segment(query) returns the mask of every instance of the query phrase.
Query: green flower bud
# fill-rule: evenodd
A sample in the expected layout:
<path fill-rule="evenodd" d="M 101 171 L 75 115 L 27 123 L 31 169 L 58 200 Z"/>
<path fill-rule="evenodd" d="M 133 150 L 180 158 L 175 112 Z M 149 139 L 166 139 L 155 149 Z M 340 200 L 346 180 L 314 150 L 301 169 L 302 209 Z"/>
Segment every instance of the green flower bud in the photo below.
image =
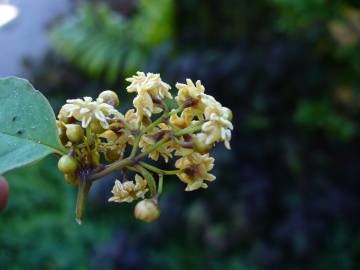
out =
<path fill-rule="evenodd" d="M 160 216 L 160 209 L 155 201 L 151 199 L 146 199 L 137 203 L 137 204 L 134 211 L 135 217 L 140 220 L 148 223 L 156 221 Z"/>
<path fill-rule="evenodd" d="M 78 164 L 76 159 L 68 155 L 65 155 L 61 157 L 58 162 L 58 169 L 65 174 L 70 174 L 74 173 L 77 169 Z"/>
<path fill-rule="evenodd" d="M 76 186 L 78 184 L 79 180 L 76 174 L 64 174 L 64 177 L 67 183 L 71 186 Z"/>
<path fill-rule="evenodd" d="M 101 125 L 99 121 L 92 121 L 90 124 L 90 128 L 93 133 L 98 134 L 103 133 L 105 130 Z"/>
<path fill-rule="evenodd" d="M 195 135 L 191 137 L 193 138 L 192 139 L 193 147 L 195 151 L 201 154 L 204 154 L 209 153 L 213 146 L 208 144 L 206 144 Z"/>
<path fill-rule="evenodd" d="M 107 90 L 100 93 L 99 98 L 101 98 L 105 101 L 104 102 L 115 107 L 119 106 L 119 99 L 117 95 L 114 91 L 108 90 Z"/>
<path fill-rule="evenodd" d="M 78 143 L 81 142 L 84 136 L 84 132 L 81 126 L 76 124 L 69 124 L 67 125 L 66 126 L 66 135 L 69 140 L 74 143 Z"/>

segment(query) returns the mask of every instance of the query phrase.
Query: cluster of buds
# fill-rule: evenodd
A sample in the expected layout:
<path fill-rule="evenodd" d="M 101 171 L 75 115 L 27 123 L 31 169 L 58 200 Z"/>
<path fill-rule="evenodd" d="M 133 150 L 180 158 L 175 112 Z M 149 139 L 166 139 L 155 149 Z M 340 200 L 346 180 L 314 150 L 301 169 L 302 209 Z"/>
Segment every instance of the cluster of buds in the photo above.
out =
<path fill-rule="evenodd" d="M 215 181 L 215 176 L 210 173 L 214 165 L 214 158 L 210 157 L 209 152 L 217 142 L 224 142 L 225 147 L 230 149 L 231 132 L 233 128 L 231 121 L 232 113 L 228 108 L 224 107 L 210 95 L 205 94 L 205 89 L 201 82 L 187 79 L 185 84 L 177 83 L 176 108 L 170 109 L 168 105 L 173 96 L 170 92 L 171 86 L 162 81 L 159 74 L 137 72 L 136 76 L 126 79 L 130 83 L 127 88 L 127 92 L 136 94 L 133 103 L 134 108 L 130 109 L 124 114 L 118 111 L 119 99 L 115 92 L 108 90 L 101 93 L 95 101 L 90 96 L 82 99 L 70 99 L 61 109 L 58 115 L 57 125 L 61 141 L 68 150 L 68 154 L 61 157 L 58 163 L 59 170 L 63 172 L 66 180 L 70 185 L 78 186 L 78 193 L 76 214 L 78 222 L 82 221 L 82 216 L 88 193 L 93 182 L 114 171 L 123 171 L 124 179 L 115 181 L 109 201 L 119 203 L 129 203 L 140 199 L 135 208 L 135 217 L 146 222 L 155 221 L 160 216 L 159 199 L 163 185 L 163 175 L 177 175 L 180 180 L 186 184 L 185 191 L 192 191 L 202 188 L 207 188 L 206 181 Z M 167 163 L 176 156 L 175 170 L 163 170 L 144 161 L 163 159 Z M 134 181 L 128 180 L 128 171 L 135 172 Z"/>

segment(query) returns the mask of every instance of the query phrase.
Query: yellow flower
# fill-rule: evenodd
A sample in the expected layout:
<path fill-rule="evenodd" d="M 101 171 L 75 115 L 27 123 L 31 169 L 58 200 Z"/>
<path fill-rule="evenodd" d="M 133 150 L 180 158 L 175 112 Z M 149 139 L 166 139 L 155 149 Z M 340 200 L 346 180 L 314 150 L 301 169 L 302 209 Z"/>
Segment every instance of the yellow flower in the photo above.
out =
<path fill-rule="evenodd" d="M 186 79 L 187 84 L 177 83 L 176 84 L 176 88 L 179 90 L 176 99 L 177 103 L 180 105 L 184 104 L 188 99 L 200 100 L 202 94 L 204 93 L 205 89 L 200 80 L 197 80 L 195 85 L 191 79 Z"/>
<path fill-rule="evenodd" d="M 160 74 L 147 73 L 141 72 L 138 71 L 137 74 L 130 78 L 128 78 L 125 80 L 131 83 L 127 88 L 128 93 L 137 92 L 138 94 L 143 91 L 148 92 L 153 97 L 157 97 L 162 99 L 165 97 L 172 98 L 171 93 L 170 95 L 169 89 L 171 89 L 171 86 L 161 80 Z"/>
<path fill-rule="evenodd" d="M 178 93 L 177 97 L 175 98 L 178 105 L 183 105 L 190 100 L 192 101 L 191 110 L 192 114 L 198 116 L 199 119 L 202 119 L 202 115 L 204 108 L 204 104 L 202 101 L 202 97 L 204 94 L 205 89 L 200 80 L 197 80 L 195 85 L 191 79 L 186 79 L 187 84 L 183 84 L 179 83 L 176 84 L 176 88 L 179 90 Z"/>
<path fill-rule="evenodd" d="M 72 117 L 81 122 L 83 128 L 87 128 L 92 121 L 99 121 L 100 125 L 105 129 L 109 128 L 109 125 L 107 121 L 107 117 L 111 115 L 114 117 L 121 117 L 121 114 L 112 106 L 103 102 L 102 98 L 98 98 L 95 102 L 91 97 L 84 97 L 84 99 L 71 99 L 67 100 L 67 104 L 63 105 L 59 113 L 58 118 L 60 121 L 67 122 L 68 119 Z"/>
<path fill-rule="evenodd" d="M 137 119 L 138 122 L 142 122 L 144 117 L 145 118 L 149 121 L 152 114 L 156 114 L 161 112 L 162 108 L 159 107 L 154 104 L 151 96 L 148 92 L 144 91 L 142 91 L 133 99 L 133 104 L 136 109 Z"/>
<path fill-rule="evenodd" d="M 163 109 L 157 104 L 153 100 L 166 98 L 172 98 L 172 97 L 169 91 L 170 87 L 169 85 L 162 81 L 159 74 L 148 73 L 146 74 L 142 72 L 137 72 L 137 74 L 130 78 L 125 79 L 132 84 L 127 87 L 127 91 L 131 93 L 135 92 L 137 95 L 133 102 L 134 106 L 137 110 L 138 121 L 141 122 L 145 116 L 145 118 L 149 119 L 153 113 L 160 113 Z"/>
<path fill-rule="evenodd" d="M 124 136 L 127 136 L 127 142 L 132 145 L 134 144 L 135 138 L 134 134 L 131 132 L 137 129 L 137 114 L 136 114 L 134 109 L 131 109 L 127 111 L 124 117 L 124 121 L 127 123 L 127 127 L 129 127 L 129 129 L 125 129 L 121 131 L 124 133 Z"/>
<path fill-rule="evenodd" d="M 106 143 L 102 143 L 101 146 L 102 146 L 102 150 L 105 154 L 106 155 L 110 155 L 110 153 L 114 156 L 119 157 L 116 159 L 120 158 L 126 147 L 127 141 L 128 143 L 129 138 L 128 133 L 124 132 L 117 133 L 111 130 L 108 130 L 98 136 L 102 138 L 106 139 Z"/>
<path fill-rule="evenodd" d="M 197 138 L 205 143 L 209 145 L 220 141 L 224 141 L 225 147 L 230 150 L 231 130 L 233 130 L 233 126 L 229 119 L 231 119 L 232 115 L 230 110 L 228 108 L 224 107 L 211 96 L 205 95 L 203 100 L 206 105 L 204 110 L 204 114 L 206 122 L 201 126 L 202 132 L 197 134 Z"/>
<path fill-rule="evenodd" d="M 107 201 L 119 202 L 119 203 L 123 202 L 127 202 L 129 203 L 135 200 L 140 198 L 144 198 L 144 197 L 148 190 L 146 180 L 143 179 L 140 175 L 136 174 L 135 177 L 136 184 L 132 181 L 127 181 L 123 183 L 122 183 L 118 180 L 116 180 L 114 186 L 112 190 L 113 196 Z"/>
<path fill-rule="evenodd" d="M 141 149 L 142 153 L 146 151 L 155 144 L 159 141 L 164 134 L 163 132 L 166 131 L 158 128 L 154 128 L 150 134 L 144 135 L 141 138 L 139 145 Z M 171 144 L 171 140 L 170 142 L 165 143 L 149 154 L 149 158 L 150 158 L 156 161 L 158 160 L 161 155 L 164 159 L 166 163 L 172 158 L 172 153 L 174 149 Z"/>
<path fill-rule="evenodd" d="M 194 148 L 192 147 L 192 143 L 193 142 L 184 140 L 184 138 L 180 138 L 176 141 L 172 141 L 171 140 L 170 147 L 175 150 L 174 156 L 185 156 L 191 154 L 193 151 L 194 153 Z M 188 142 L 189 146 L 190 147 L 184 147 Z M 190 139 L 192 138 L 190 137 L 189 137 Z"/>
<path fill-rule="evenodd" d="M 124 118 L 125 118 L 125 120 L 129 125 L 132 129 L 136 129 L 137 127 L 137 121 L 136 123 L 137 116 L 134 109 L 131 109 L 127 111 Z"/>
<path fill-rule="evenodd" d="M 202 155 L 198 153 L 194 152 L 192 154 L 183 157 L 177 160 L 174 166 L 179 169 L 184 170 L 184 172 L 178 175 L 181 181 L 187 184 L 185 191 L 192 191 L 201 188 L 207 188 L 207 184 L 203 180 L 212 181 L 217 178 L 213 175 L 207 172 L 213 169 L 214 163 L 214 158 L 210 157 L 209 154 Z"/>
<path fill-rule="evenodd" d="M 170 123 L 177 127 L 182 129 L 188 127 L 192 124 L 192 119 L 193 121 L 194 116 L 192 112 L 192 108 L 185 108 L 181 114 L 180 117 L 176 114 L 171 115 L 170 120 L 169 118 Z"/>

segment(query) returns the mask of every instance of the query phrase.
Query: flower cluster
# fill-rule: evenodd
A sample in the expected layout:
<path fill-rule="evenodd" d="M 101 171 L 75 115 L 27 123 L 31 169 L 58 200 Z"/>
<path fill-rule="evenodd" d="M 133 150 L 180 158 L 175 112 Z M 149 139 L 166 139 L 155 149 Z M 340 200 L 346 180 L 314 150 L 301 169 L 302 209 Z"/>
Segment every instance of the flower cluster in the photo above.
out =
<path fill-rule="evenodd" d="M 133 108 L 122 114 L 117 108 L 119 104 L 119 98 L 115 92 L 108 90 L 101 93 L 95 101 L 91 97 L 67 100 L 66 104 L 60 110 L 57 123 L 60 139 L 69 152 L 59 160 L 59 168 L 64 174 L 67 181 L 72 185 L 79 186 L 77 206 L 77 215 L 81 215 L 84 193 L 88 192 L 93 182 L 114 171 L 121 171 L 124 177 L 122 181 L 116 180 L 112 191 L 113 195 L 108 201 L 115 202 L 131 202 L 138 199 L 144 199 L 146 194 L 150 191 L 150 197 L 138 203 L 135 213 L 136 217 L 148 222 L 156 219 L 160 215 L 158 201 L 163 185 L 163 175 L 177 175 L 180 180 L 186 184 L 185 191 L 191 191 L 208 187 L 205 181 L 215 181 L 215 176 L 210 173 L 214 166 L 214 160 L 209 153 L 216 143 L 224 142 L 226 148 L 230 149 L 231 132 L 233 128 L 231 111 L 223 106 L 210 95 L 205 94 L 205 88 L 199 80 L 195 82 L 187 78 L 186 83 L 176 83 L 174 102 L 169 102 L 173 97 L 170 92 L 171 86 L 161 80 L 160 74 L 138 72 L 133 77 L 125 79 L 130 83 L 126 89 L 130 93 L 134 93 Z M 150 164 L 149 160 L 163 159 L 167 164 L 174 158 L 176 158 L 174 170 L 163 170 Z M 135 173 L 135 182 L 126 180 L 130 171 Z M 169 104 L 177 104 L 177 108 L 169 108 Z M 146 213 L 142 211 L 151 211 Z"/>
<path fill-rule="evenodd" d="M 144 198 L 144 197 L 148 190 L 146 180 L 143 179 L 140 175 L 136 174 L 135 177 L 136 184 L 132 181 L 127 181 L 123 183 L 122 183 L 118 180 L 116 180 L 112 191 L 113 195 L 109 200 L 109 202 L 113 201 L 114 202 L 127 202 L 129 203 L 139 198 Z"/>

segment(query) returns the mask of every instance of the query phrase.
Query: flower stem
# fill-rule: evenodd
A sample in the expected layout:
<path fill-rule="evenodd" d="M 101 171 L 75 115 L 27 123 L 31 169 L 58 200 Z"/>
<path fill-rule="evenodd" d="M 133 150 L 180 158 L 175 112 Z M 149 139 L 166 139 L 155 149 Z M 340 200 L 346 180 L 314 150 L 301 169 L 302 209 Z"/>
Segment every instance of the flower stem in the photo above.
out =
<path fill-rule="evenodd" d="M 143 176 L 147 181 L 150 191 L 152 196 L 156 195 L 156 185 L 155 180 L 152 174 L 143 167 L 139 165 L 135 165 L 137 166 L 134 166 Z"/>
<path fill-rule="evenodd" d="M 149 131 L 153 128 L 157 126 L 165 120 L 171 116 L 171 115 L 180 113 L 184 108 L 185 107 L 181 106 L 176 109 L 176 110 L 165 113 L 161 116 L 155 121 L 153 123 L 146 127 L 142 133 L 143 134 L 147 133 Z"/>
<path fill-rule="evenodd" d="M 129 158 L 133 158 L 136 154 L 137 150 L 138 150 L 141 137 L 141 134 L 138 134 L 135 139 L 134 145 L 130 154 Z"/>
<path fill-rule="evenodd" d="M 158 190 L 158 194 L 159 196 L 162 192 L 163 188 L 163 174 L 159 174 Z"/>
<path fill-rule="evenodd" d="M 143 162 L 139 162 L 140 165 L 149 170 L 153 172 L 158 174 L 169 175 L 175 175 L 179 174 L 183 172 L 182 170 L 163 170 L 147 163 Z"/>
<path fill-rule="evenodd" d="M 103 169 L 102 170 L 91 175 L 89 178 L 90 181 L 95 181 L 117 170 L 119 170 L 129 165 L 134 163 L 133 159 L 127 158 L 115 162 L 108 165 Z"/>
<path fill-rule="evenodd" d="M 76 221 L 80 226 L 82 223 L 83 215 L 84 213 L 87 201 L 88 194 L 91 187 L 92 183 L 91 181 L 87 181 L 87 179 L 83 178 L 81 178 L 79 183 L 77 196 L 76 209 Z"/>
<path fill-rule="evenodd" d="M 188 134 L 192 134 L 193 133 L 201 130 L 201 127 L 203 123 L 201 120 L 201 122 L 194 124 L 194 125 L 184 129 L 182 129 L 174 133 L 174 134 L 176 137 L 181 136 Z"/>

